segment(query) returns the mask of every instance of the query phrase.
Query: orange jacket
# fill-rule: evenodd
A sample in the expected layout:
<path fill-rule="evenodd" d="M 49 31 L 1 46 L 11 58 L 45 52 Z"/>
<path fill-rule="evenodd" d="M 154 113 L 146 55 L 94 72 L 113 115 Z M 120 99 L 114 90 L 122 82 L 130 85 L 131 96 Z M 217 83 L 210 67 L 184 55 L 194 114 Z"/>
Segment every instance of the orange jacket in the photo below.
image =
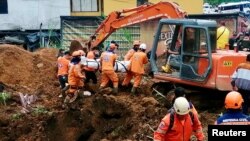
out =
<path fill-rule="evenodd" d="M 146 53 L 139 51 L 140 52 L 135 52 L 133 56 L 132 56 L 130 60 L 131 62 L 131 71 L 138 74 L 144 74 L 144 64 L 148 63 L 148 59 Z"/>
<path fill-rule="evenodd" d="M 129 61 L 133 55 L 136 51 L 134 49 L 130 49 L 124 57 L 124 61 Z"/>
<path fill-rule="evenodd" d="M 112 52 L 106 51 L 102 53 L 100 58 L 101 68 L 102 66 L 102 71 L 105 71 L 114 70 L 114 68 L 115 60 L 117 59 L 117 55 Z"/>
<path fill-rule="evenodd" d="M 202 131 L 202 127 L 200 122 L 196 114 L 194 114 L 194 121 L 192 121 L 191 117 L 189 114 L 185 115 L 185 117 L 184 122 L 180 121 L 177 116 L 178 115 L 174 114 L 174 118 L 173 127 L 169 130 L 168 130 L 170 123 L 170 113 L 163 118 L 158 128 L 154 133 L 154 141 L 190 141 L 190 138 L 193 132 L 195 132 L 195 136 L 196 136 L 198 141 L 200 141 L 204 140 L 204 136 Z"/>
<path fill-rule="evenodd" d="M 89 51 L 87 54 L 87 59 L 95 59 L 95 55 L 93 51 Z M 87 67 L 84 67 L 85 70 L 90 71 L 95 71 L 95 69 Z"/>
<path fill-rule="evenodd" d="M 70 86 L 81 86 L 85 85 L 83 83 L 83 78 L 85 78 L 85 76 L 82 72 L 82 70 L 80 64 L 78 64 L 71 66 L 71 67 L 69 71 L 68 80 Z"/>
<path fill-rule="evenodd" d="M 57 61 L 58 71 L 57 75 L 59 76 L 60 75 L 67 75 L 68 74 L 70 61 L 64 57 L 59 57 Z"/>

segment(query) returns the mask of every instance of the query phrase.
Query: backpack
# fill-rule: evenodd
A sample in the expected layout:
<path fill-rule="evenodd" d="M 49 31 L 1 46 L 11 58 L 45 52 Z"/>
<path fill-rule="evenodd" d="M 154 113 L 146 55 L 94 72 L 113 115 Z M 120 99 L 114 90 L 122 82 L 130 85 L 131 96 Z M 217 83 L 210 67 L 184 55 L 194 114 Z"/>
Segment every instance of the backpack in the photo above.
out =
<path fill-rule="evenodd" d="M 174 122 L 174 114 L 175 112 L 173 108 L 172 107 L 169 111 L 170 115 L 170 121 L 168 129 L 168 131 L 172 129 Z M 191 112 L 190 110 L 189 115 L 191 118 L 192 123 L 194 123 L 194 115 L 192 111 Z"/>

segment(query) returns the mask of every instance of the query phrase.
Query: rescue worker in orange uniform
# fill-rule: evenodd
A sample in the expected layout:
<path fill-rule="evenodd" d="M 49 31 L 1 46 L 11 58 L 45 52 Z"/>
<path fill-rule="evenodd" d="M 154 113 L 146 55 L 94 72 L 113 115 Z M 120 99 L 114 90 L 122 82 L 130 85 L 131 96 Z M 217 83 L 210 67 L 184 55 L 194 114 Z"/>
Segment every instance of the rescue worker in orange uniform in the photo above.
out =
<path fill-rule="evenodd" d="M 63 94 L 65 91 L 66 83 L 68 83 L 68 75 L 70 60 L 71 58 L 70 53 L 69 51 L 65 51 L 63 56 L 62 57 L 58 57 L 57 62 L 57 77 L 58 77 L 62 92 Z M 62 94 L 60 94 L 59 97 L 62 97 Z"/>
<path fill-rule="evenodd" d="M 198 118 L 196 114 L 193 114 L 193 120 L 189 113 L 190 111 L 190 107 L 189 103 L 186 98 L 182 97 L 178 97 L 175 101 L 173 107 L 174 107 L 173 120 L 173 126 L 169 129 L 170 121 L 171 121 L 170 116 L 171 113 L 168 113 L 162 120 L 158 128 L 154 133 L 154 141 L 190 141 L 190 138 L 194 132 L 196 137 L 198 141 L 203 141 L 204 139 L 204 135 L 202 129 L 201 123 Z"/>
<path fill-rule="evenodd" d="M 179 97 L 185 97 L 186 99 L 186 93 L 184 88 L 180 87 L 176 87 L 174 91 L 175 96 L 172 102 L 173 104 L 175 100 L 175 99 Z M 191 101 L 188 101 L 190 106 L 190 111 L 194 113 L 192 114 L 197 114 L 198 116 L 198 113 L 195 107 Z"/>
<path fill-rule="evenodd" d="M 111 42 L 109 50 L 102 53 L 100 58 L 101 72 L 101 82 L 99 90 L 102 90 L 108 84 L 109 80 L 111 80 L 113 84 L 113 93 L 116 94 L 118 93 L 118 76 L 115 72 L 114 68 L 115 62 L 117 58 L 117 56 L 114 52 L 116 48 L 116 45 L 112 43 Z"/>
<path fill-rule="evenodd" d="M 95 72 L 96 70 L 92 68 L 90 68 L 86 66 L 84 69 L 85 69 L 85 73 L 86 77 L 85 83 L 89 83 L 90 80 L 92 80 L 93 84 L 97 84 L 97 78 Z M 98 52 L 97 48 L 95 47 L 94 46 L 91 50 L 91 51 L 88 52 L 86 57 L 88 58 L 86 59 L 97 59 L 99 57 L 97 52 Z"/>
<path fill-rule="evenodd" d="M 140 45 L 140 41 L 139 40 L 135 40 L 133 43 L 133 48 L 128 51 L 124 58 L 124 61 L 129 61 L 135 52 L 137 52 Z"/>
<path fill-rule="evenodd" d="M 83 91 L 84 84 L 83 80 L 85 80 L 85 75 L 83 71 L 83 67 L 85 66 L 80 64 L 81 59 L 82 51 L 74 51 L 72 54 L 73 57 L 71 61 L 72 62 L 72 66 L 70 67 L 68 79 L 69 83 L 69 90 L 66 97 L 64 102 L 66 103 L 70 103 L 74 101 L 75 101 L 78 96 L 78 92 Z"/>
<path fill-rule="evenodd" d="M 144 44 L 141 44 L 138 51 L 134 53 L 130 60 L 131 62 L 131 69 L 130 67 L 131 74 L 129 71 L 126 75 L 124 80 L 122 84 L 122 86 L 128 86 L 128 85 L 133 77 L 134 77 L 134 83 L 131 92 L 133 94 L 135 94 L 137 89 L 139 86 L 141 82 L 143 74 L 145 73 L 144 68 L 144 64 L 148 63 L 148 59 L 146 53 L 145 54 L 146 48 L 146 44 L 142 43 Z"/>
<path fill-rule="evenodd" d="M 231 91 L 226 95 L 225 102 L 225 107 L 227 111 L 220 117 L 216 120 L 215 124 L 218 125 L 250 125 L 250 117 L 242 113 L 242 104 L 244 101 L 240 93 L 235 91 Z"/>

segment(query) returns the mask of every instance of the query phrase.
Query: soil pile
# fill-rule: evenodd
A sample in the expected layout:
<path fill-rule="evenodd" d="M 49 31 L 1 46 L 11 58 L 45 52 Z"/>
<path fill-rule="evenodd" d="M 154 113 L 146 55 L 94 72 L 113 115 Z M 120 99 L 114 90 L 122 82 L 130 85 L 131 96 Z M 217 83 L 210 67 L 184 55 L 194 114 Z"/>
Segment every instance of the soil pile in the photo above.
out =
<path fill-rule="evenodd" d="M 0 141 L 7 141 L 13 140 L 22 141 L 24 140 L 29 141 L 45 141 L 49 140 L 60 141 L 94 141 L 98 140 L 107 141 L 127 141 L 136 140 L 151 141 L 153 134 L 160 122 L 167 112 L 166 105 L 160 103 L 160 100 L 153 95 L 151 87 L 153 83 L 150 78 L 145 77 L 142 82 L 138 94 L 134 96 L 130 94 L 131 87 L 125 88 L 119 87 L 119 95 L 110 95 L 109 90 L 100 94 L 93 94 L 90 96 L 83 96 L 78 98 L 74 103 L 70 105 L 68 109 L 62 109 L 63 100 L 58 97 L 60 93 L 59 84 L 56 75 L 56 57 L 58 50 L 47 48 L 43 48 L 33 53 L 24 50 L 15 46 L 3 45 L 0 48 L 0 83 L 3 83 L 6 92 L 12 95 L 11 101 L 7 101 L 6 106 L 0 103 Z M 215 99 L 211 99 L 202 95 L 195 95 L 193 99 L 196 107 L 200 114 L 200 118 L 204 128 L 204 133 L 206 133 L 207 125 L 213 123 L 217 116 L 218 108 L 223 106 L 223 101 L 217 97 Z M 20 113 L 21 106 L 19 98 L 17 94 L 19 92 L 31 94 L 38 96 L 38 100 L 32 105 L 34 109 L 31 113 L 25 114 Z M 218 104 L 214 104 L 209 108 L 216 108 L 212 113 L 208 108 L 212 100 L 215 103 L 217 100 Z M 120 81 L 124 79 L 124 74 L 119 74 Z M 202 105 L 198 105 L 198 101 L 201 101 Z"/>
<path fill-rule="evenodd" d="M 55 91 L 55 86 L 58 85 L 57 80 L 55 75 L 56 73 L 56 57 L 57 49 L 45 48 L 39 50 L 34 53 L 29 52 L 18 47 L 9 45 L 0 45 L 0 82 L 9 87 L 20 92 L 32 94 L 38 93 L 51 94 L 59 93 Z"/>

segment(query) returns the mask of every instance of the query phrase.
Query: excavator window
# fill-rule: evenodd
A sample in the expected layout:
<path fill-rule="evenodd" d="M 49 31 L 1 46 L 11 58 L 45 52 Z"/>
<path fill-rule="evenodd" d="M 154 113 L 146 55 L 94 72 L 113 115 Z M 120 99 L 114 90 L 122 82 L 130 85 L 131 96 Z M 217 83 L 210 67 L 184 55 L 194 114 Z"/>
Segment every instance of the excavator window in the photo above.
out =
<path fill-rule="evenodd" d="M 208 41 L 208 37 L 207 30 L 204 28 L 190 27 L 184 27 L 183 33 L 183 37 L 182 52 L 181 57 L 182 63 L 180 71 L 180 77 L 186 79 L 197 81 L 204 81 L 206 78 L 207 71 L 209 67 L 210 63 L 209 57 L 208 54 L 209 49 L 207 48 L 209 47 L 207 41 Z"/>
<path fill-rule="evenodd" d="M 216 46 L 217 40 L 217 34 L 216 36 L 217 32 L 216 33 L 217 28 L 215 27 L 208 27 L 208 30 L 209 38 L 211 51 L 214 52 L 212 53 L 216 52 L 216 48 L 217 44 Z"/>

